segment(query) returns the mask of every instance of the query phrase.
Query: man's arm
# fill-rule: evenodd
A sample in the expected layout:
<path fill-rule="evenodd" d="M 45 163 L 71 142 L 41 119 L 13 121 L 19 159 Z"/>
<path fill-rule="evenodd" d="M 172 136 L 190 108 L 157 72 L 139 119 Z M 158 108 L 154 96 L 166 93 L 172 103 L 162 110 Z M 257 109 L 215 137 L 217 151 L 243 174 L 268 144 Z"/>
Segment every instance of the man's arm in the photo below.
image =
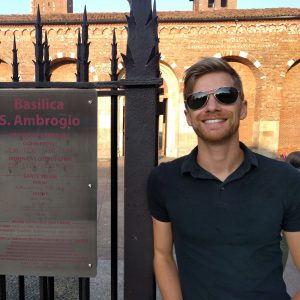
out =
<path fill-rule="evenodd" d="M 171 223 L 169 222 L 161 222 L 152 217 L 153 223 L 154 245 L 154 267 L 156 279 L 161 293 L 164 300 L 183 300 L 182 296 L 179 279 L 177 268 L 174 260 L 173 251 L 173 239 Z"/>
<path fill-rule="evenodd" d="M 289 248 L 291 255 L 296 266 L 299 271 L 300 271 L 300 232 L 289 232 L 285 231 L 285 234 Z"/>
<path fill-rule="evenodd" d="M 285 232 L 285 234 L 289 248 L 293 261 L 295 265 L 299 271 L 300 273 L 300 232 Z M 292 299 L 293 300 L 300 300 L 300 289 Z"/>

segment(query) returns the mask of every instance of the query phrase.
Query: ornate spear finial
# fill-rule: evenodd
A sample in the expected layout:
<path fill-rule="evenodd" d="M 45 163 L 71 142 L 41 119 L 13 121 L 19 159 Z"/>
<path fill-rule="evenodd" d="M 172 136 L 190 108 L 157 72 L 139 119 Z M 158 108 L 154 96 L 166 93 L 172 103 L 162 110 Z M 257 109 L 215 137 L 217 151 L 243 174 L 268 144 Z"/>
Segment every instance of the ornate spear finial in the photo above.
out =
<path fill-rule="evenodd" d="M 81 81 L 88 82 L 89 80 L 89 66 L 90 62 L 88 61 L 89 55 L 89 47 L 90 43 L 88 41 L 88 27 L 87 16 L 86 5 L 84 9 L 82 28 L 82 34 L 81 53 Z"/>
<path fill-rule="evenodd" d="M 83 16 L 82 29 L 82 43 L 87 43 L 88 41 L 88 30 L 87 13 L 86 6 L 85 4 Z"/>
<path fill-rule="evenodd" d="M 76 76 L 77 82 L 80 82 L 81 80 L 81 37 L 80 28 L 78 31 L 77 49 L 77 55 L 76 72 L 77 70 Z"/>
<path fill-rule="evenodd" d="M 154 3 L 154 9 L 152 12 L 151 0 L 131 0 L 131 7 L 130 16 L 127 16 L 128 28 L 127 26 L 128 35 L 128 39 L 126 55 L 122 55 L 126 70 L 126 78 L 137 78 L 141 77 L 146 78 L 155 78 L 159 77 L 159 63 L 160 55 L 158 49 L 158 41 L 157 26 L 156 3 Z"/>
<path fill-rule="evenodd" d="M 10 78 L 14 81 L 12 82 L 19 82 L 19 77 L 18 64 L 19 66 L 17 52 L 18 51 L 16 47 L 16 40 L 15 35 L 14 33 L 13 46 L 13 51 L 12 49 L 13 55 L 13 64 L 12 62 L 13 76 Z"/>
<path fill-rule="evenodd" d="M 44 52 L 44 81 L 50 81 L 51 76 L 50 71 L 50 64 L 51 62 L 49 54 L 49 48 L 50 46 L 48 44 L 47 32 L 45 32 Z"/>
<path fill-rule="evenodd" d="M 156 2 L 156 0 L 154 0 L 153 7 L 153 18 L 157 18 Z"/>
<path fill-rule="evenodd" d="M 155 53 L 155 57 L 158 57 L 158 62 L 156 71 L 157 75 L 158 78 L 159 76 L 160 78 L 161 74 L 159 66 L 159 63 L 161 55 L 160 56 L 159 50 L 159 46 L 158 29 L 158 19 L 156 7 L 156 0 L 154 0 L 153 7 L 153 31 L 155 41 L 156 39 Z"/>
<path fill-rule="evenodd" d="M 39 5 L 38 4 L 37 12 L 37 16 L 35 26 L 35 31 L 36 43 L 34 43 L 35 49 L 35 56 L 36 60 L 34 61 L 33 61 L 35 65 L 35 80 L 38 81 L 43 81 L 44 74 L 43 65 L 43 52 L 42 33 L 42 29 L 40 11 Z"/>
<path fill-rule="evenodd" d="M 116 37 L 115 30 L 114 28 L 113 33 L 112 51 L 111 66 L 111 72 L 110 76 L 112 81 L 116 81 L 118 78 L 118 74 L 117 70 L 118 66 L 117 49 Z"/>

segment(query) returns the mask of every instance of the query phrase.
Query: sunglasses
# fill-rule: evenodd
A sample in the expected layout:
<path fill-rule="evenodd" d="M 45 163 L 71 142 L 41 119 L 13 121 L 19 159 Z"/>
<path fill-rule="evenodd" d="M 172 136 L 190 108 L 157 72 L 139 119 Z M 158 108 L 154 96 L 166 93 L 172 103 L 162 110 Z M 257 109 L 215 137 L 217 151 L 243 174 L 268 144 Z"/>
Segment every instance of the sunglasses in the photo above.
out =
<path fill-rule="evenodd" d="M 210 95 L 214 95 L 214 96 L 217 100 L 219 103 L 227 105 L 235 103 L 237 101 L 239 94 L 238 90 L 234 87 L 221 87 L 214 90 L 212 90 L 208 92 L 198 92 L 194 93 L 187 97 L 186 101 L 185 102 L 188 107 L 193 110 L 195 110 L 203 108 L 207 103 Z"/>

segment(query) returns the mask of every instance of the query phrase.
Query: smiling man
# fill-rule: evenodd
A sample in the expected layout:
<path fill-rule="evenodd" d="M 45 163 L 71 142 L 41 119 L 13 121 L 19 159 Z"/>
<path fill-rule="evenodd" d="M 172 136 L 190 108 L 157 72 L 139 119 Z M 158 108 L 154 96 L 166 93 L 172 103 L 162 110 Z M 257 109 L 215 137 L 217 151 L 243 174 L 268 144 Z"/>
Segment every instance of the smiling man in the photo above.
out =
<path fill-rule="evenodd" d="M 247 116 L 247 103 L 244 98 L 242 83 L 238 74 L 225 60 L 214 58 L 204 58 L 186 70 L 184 85 L 185 113 L 188 124 L 192 127 L 198 138 L 198 145 L 190 154 L 155 168 L 149 178 L 148 191 L 149 205 L 153 221 L 154 243 L 154 266 L 156 278 L 164 300 L 287 300 L 292 298 L 287 294 L 285 284 L 282 278 L 283 271 L 280 246 L 281 232 L 285 231 L 290 250 L 296 265 L 300 269 L 300 173 L 286 163 L 273 160 L 252 152 L 239 139 L 239 122 Z M 173 256 L 173 243 L 175 247 L 177 264 Z"/>

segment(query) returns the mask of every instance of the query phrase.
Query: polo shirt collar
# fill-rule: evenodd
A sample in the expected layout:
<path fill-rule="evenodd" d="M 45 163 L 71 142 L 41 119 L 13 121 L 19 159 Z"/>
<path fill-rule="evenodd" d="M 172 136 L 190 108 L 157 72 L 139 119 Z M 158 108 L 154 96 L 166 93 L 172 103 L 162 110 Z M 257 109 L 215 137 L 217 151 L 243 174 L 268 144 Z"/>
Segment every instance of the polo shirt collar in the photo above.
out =
<path fill-rule="evenodd" d="M 216 177 L 198 165 L 197 161 L 198 147 L 195 147 L 190 154 L 186 156 L 182 164 L 181 169 L 182 174 L 190 173 L 191 177 L 202 179 L 217 179 Z M 241 142 L 240 143 L 240 147 L 244 152 L 244 160 L 242 164 L 226 179 L 226 181 L 233 180 L 241 177 L 250 170 L 252 166 L 257 168 L 258 162 L 257 158 L 254 153 Z"/>

